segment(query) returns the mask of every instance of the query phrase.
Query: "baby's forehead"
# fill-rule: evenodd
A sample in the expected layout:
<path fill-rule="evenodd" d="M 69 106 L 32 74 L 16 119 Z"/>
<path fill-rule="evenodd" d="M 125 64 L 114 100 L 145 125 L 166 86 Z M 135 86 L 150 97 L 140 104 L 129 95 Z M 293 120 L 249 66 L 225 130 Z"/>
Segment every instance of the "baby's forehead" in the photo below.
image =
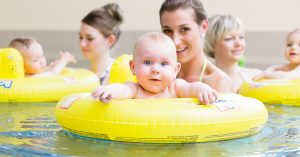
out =
<path fill-rule="evenodd" d="M 172 44 L 174 43 L 170 43 L 165 41 L 147 40 L 145 42 L 141 42 L 136 45 L 136 48 L 137 52 L 153 50 L 154 51 L 174 51 L 172 52 L 176 53 L 176 49 L 174 45 Z"/>
<path fill-rule="evenodd" d="M 161 36 L 147 36 L 143 38 L 136 43 L 136 47 L 153 47 L 163 49 L 167 49 L 165 48 L 171 49 L 175 49 L 176 52 L 176 48 L 172 40 L 169 39 L 169 37 Z"/>
<path fill-rule="evenodd" d="M 143 49 L 145 50 L 138 51 L 134 54 L 133 58 L 139 60 L 152 60 L 169 61 L 173 61 L 177 62 L 177 58 L 176 53 L 175 51 L 174 53 L 169 50 L 164 49 L 158 50 L 157 49 L 153 50 L 147 50 Z"/>

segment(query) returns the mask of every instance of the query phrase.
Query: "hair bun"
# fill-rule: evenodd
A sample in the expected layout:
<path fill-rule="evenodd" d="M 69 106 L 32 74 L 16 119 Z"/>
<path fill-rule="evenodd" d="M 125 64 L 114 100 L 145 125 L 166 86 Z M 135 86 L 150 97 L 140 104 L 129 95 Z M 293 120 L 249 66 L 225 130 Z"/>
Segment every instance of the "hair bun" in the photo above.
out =
<path fill-rule="evenodd" d="M 107 4 L 103 7 L 110 16 L 114 18 L 114 19 L 120 23 L 124 22 L 123 21 L 123 11 L 120 6 L 116 3 L 109 3 Z"/>

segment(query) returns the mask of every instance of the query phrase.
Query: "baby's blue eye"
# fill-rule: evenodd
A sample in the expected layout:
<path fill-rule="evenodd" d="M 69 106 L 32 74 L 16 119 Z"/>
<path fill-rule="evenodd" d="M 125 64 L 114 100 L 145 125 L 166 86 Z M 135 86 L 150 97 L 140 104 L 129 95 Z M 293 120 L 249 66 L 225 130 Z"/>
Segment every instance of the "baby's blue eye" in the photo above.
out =
<path fill-rule="evenodd" d="M 161 66 L 167 66 L 169 64 L 167 62 L 163 62 L 162 61 Z"/>
<path fill-rule="evenodd" d="M 145 59 L 144 64 L 149 65 L 152 63 L 148 60 L 146 60 Z"/>

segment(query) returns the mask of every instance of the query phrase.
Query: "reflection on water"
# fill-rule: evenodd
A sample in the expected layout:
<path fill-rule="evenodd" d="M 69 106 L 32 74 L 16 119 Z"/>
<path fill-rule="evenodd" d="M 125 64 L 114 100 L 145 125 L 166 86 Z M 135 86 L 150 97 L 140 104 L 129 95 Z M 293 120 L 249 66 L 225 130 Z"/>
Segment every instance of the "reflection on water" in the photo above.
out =
<path fill-rule="evenodd" d="M 57 124 L 53 115 L 55 104 L 48 103 L 38 104 L 39 103 L 31 104 L 2 104 L 0 106 L 0 156 L 48 156 L 52 157 L 61 156 L 132 156 L 147 157 L 160 156 L 167 157 L 212 156 L 216 157 L 221 156 L 294 156 L 300 156 L 300 108 L 294 107 L 290 107 L 281 105 L 267 106 L 269 113 L 269 120 L 267 124 L 260 133 L 252 136 L 233 140 L 215 142 L 186 144 L 154 144 L 132 143 L 119 142 L 100 140 L 80 137 L 69 133 L 62 130 L 60 126 Z"/>

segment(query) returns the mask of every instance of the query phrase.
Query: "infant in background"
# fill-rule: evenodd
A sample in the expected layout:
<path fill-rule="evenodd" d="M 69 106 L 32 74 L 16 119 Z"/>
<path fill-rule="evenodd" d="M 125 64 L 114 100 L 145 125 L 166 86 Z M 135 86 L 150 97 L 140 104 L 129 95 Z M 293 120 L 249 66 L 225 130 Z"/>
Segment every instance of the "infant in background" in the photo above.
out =
<path fill-rule="evenodd" d="M 27 76 L 39 77 L 50 76 L 56 75 L 61 73 L 63 69 L 67 66 L 68 63 L 73 62 L 71 63 L 76 63 L 76 59 L 75 58 L 71 53 L 67 52 L 60 52 L 60 58 L 56 60 L 49 65 L 47 65 L 47 61 L 44 52 L 40 43 L 36 40 L 32 38 L 22 37 L 20 38 L 16 38 L 11 41 L 9 45 L 9 47 L 15 48 L 16 49 L 22 54 L 24 62 L 24 68 L 26 77 Z"/>
<path fill-rule="evenodd" d="M 300 33 L 300 29 L 298 28 L 288 33 L 286 40 L 285 57 L 287 59 L 288 63 L 281 65 L 274 65 L 266 69 L 263 74 L 257 77 L 256 80 L 264 78 L 267 79 L 300 79 Z"/>

